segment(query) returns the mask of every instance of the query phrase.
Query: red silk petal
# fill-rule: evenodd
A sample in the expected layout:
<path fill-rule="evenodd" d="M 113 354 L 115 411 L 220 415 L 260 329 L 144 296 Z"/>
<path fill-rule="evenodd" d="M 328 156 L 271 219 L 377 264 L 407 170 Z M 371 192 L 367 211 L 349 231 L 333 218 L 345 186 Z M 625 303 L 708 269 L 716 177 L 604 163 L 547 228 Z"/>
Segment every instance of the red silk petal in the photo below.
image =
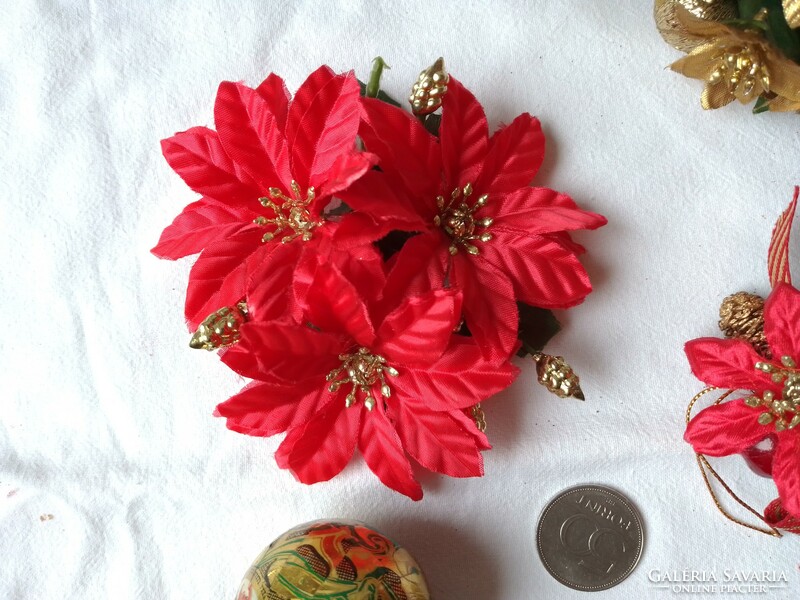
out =
<path fill-rule="evenodd" d="M 342 400 L 334 399 L 316 414 L 314 418 L 303 426 L 291 429 L 276 453 L 276 460 L 281 468 L 289 469 L 297 479 L 303 483 L 310 484 L 328 480 L 342 471 L 352 457 L 359 434 L 361 416 L 364 409 L 361 405 L 346 409 Z"/>
<path fill-rule="evenodd" d="M 246 170 L 249 175 L 265 190 L 271 187 L 279 187 L 287 192 L 291 181 L 286 142 L 266 101 L 257 91 L 240 83 L 222 82 L 219 87 L 214 109 L 214 117 L 219 137 L 228 155 Z"/>
<path fill-rule="evenodd" d="M 285 131 L 286 122 L 290 97 L 288 90 L 282 78 L 274 73 L 270 73 L 270 75 L 255 89 L 268 104 L 270 111 L 273 115 L 277 126 L 281 132 Z"/>
<path fill-rule="evenodd" d="M 422 295 L 405 297 L 401 304 L 384 319 L 377 332 L 376 351 L 396 364 L 420 364 L 427 365 L 439 359 L 446 348 L 455 328 L 461 317 L 461 293 L 455 290 L 435 290 Z"/>
<path fill-rule="evenodd" d="M 325 375 L 342 362 L 338 360 L 338 355 L 346 349 L 344 342 L 340 337 L 313 330 L 305 326 L 273 322 L 245 322 L 240 329 L 241 337 L 239 343 L 222 355 L 221 360 L 233 370 L 243 376 L 258 379 L 281 380 L 291 382 L 303 381 L 315 377 L 319 378 L 320 386 L 325 386 Z"/>
<path fill-rule="evenodd" d="M 252 436 L 269 436 L 283 432 L 290 428 L 299 426 L 309 421 L 330 398 L 324 380 L 319 383 L 309 379 L 304 385 L 273 381 L 267 382 L 260 381 L 251 383 L 240 392 L 217 406 L 216 415 L 226 418 L 227 429 Z"/>
<path fill-rule="evenodd" d="M 442 158 L 438 139 L 428 132 L 420 122 L 408 112 L 376 99 L 362 98 L 363 118 L 359 132 L 367 150 L 379 156 L 381 169 L 393 180 L 402 184 L 410 193 L 409 200 L 415 204 L 418 213 L 426 222 L 432 220 L 437 212 L 435 198 L 439 193 Z"/>
<path fill-rule="evenodd" d="M 328 172 L 341 155 L 353 153 L 359 120 L 359 89 L 358 82 L 352 74 L 335 76 L 312 97 L 293 137 L 289 143 L 289 151 L 291 158 L 291 168 L 294 178 L 303 186 L 321 187 L 327 180 Z"/>
<path fill-rule="evenodd" d="M 770 503 L 764 510 L 764 517 L 767 522 L 776 528 L 788 531 L 793 533 L 800 534 L 800 520 L 787 512 L 783 507 L 781 500 L 777 498 Z"/>
<path fill-rule="evenodd" d="M 474 440 L 448 412 L 432 412 L 422 404 L 412 403 L 401 400 L 393 404 L 397 430 L 404 447 L 409 454 L 426 469 L 453 477 L 478 477 L 483 475 L 483 460 Z"/>
<path fill-rule="evenodd" d="M 483 108 L 471 92 L 451 76 L 442 103 L 442 117 L 440 131 L 440 138 L 442 153 L 442 164 L 445 176 L 445 190 L 450 191 L 457 187 L 462 187 L 467 183 L 474 183 L 487 153 L 488 143 L 488 127 Z"/>
<path fill-rule="evenodd" d="M 795 429 L 778 433 L 778 445 L 775 452 L 772 475 L 778 490 L 781 502 L 786 511 L 793 515 L 800 515 L 800 437 Z"/>
<path fill-rule="evenodd" d="M 451 344 L 438 361 L 425 368 L 420 367 L 400 369 L 399 376 L 390 380 L 390 386 L 398 386 L 410 397 L 436 411 L 452 411 L 467 408 L 486 399 L 509 386 L 520 372 L 509 360 L 501 362 L 484 359 L 480 348 L 471 340 L 462 336 L 453 336 Z"/>
<path fill-rule="evenodd" d="M 339 194 L 340 198 L 349 206 L 355 210 L 366 213 L 376 221 L 391 220 L 398 226 L 394 227 L 405 231 L 421 231 L 431 228 L 432 222 L 425 222 L 417 212 L 414 203 L 410 201 L 408 196 L 393 186 L 391 181 L 384 173 L 376 171 L 370 171 Z"/>
<path fill-rule="evenodd" d="M 366 173 L 377 163 L 378 157 L 372 154 L 365 152 L 352 152 L 347 154 L 343 154 L 338 157 L 331 167 L 329 172 L 325 174 L 325 180 L 320 192 L 322 196 L 328 197 L 345 190 Z M 324 209 L 324 206 L 320 206 L 319 209 Z"/>
<path fill-rule="evenodd" d="M 298 298 L 298 303 L 302 308 L 309 322 L 324 331 L 345 334 L 355 340 L 359 345 L 369 347 L 375 341 L 375 331 L 367 308 L 353 284 L 345 278 L 335 266 L 329 263 L 319 265 L 309 286 L 304 301 Z"/>
<path fill-rule="evenodd" d="M 261 233 L 256 227 L 241 232 L 226 239 L 215 242 L 205 248 L 193 266 L 190 272 L 185 303 L 185 315 L 193 330 L 209 315 L 221 308 L 235 304 L 246 296 L 246 269 L 245 262 L 248 256 L 260 248 Z"/>
<path fill-rule="evenodd" d="M 358 447 L 368 466 L 384 485 L 416 501 L 420 500 L 423 495 L 421 486 L 415 479 L 408 459 L 393 425 L 387 418 L 380 406 L 376 406 L 373 410 L 364 414 L 359 440 Z"/>
<path fill-rule="evenodd" d="M 504 229 L 511 229 L 525 235 L 533 235 L 564 231 L 570 231 L 582 229 L 595 229 L 607 223 L 606 217 L 579 209 L 568 196 L 546 188 L 524 187 L 502 198 L 494 208 L 492 201 L 486 206 L 487 212 L 495 219 L 491 231 L 493 232 Z"/>
<path fill-rule="evenodd" d="M 329 66 L 323 65 L 309 75 L 296 92 L 289 108 L 286 122 L 285 135 L 287 142 L 291 146 L 300 126 L 301 122 L 307 111 L 312 101 L 323 87 L 336 76 Z"/>
<path fill-rule="evenodd" d="M 493 356 L 506 359 L 514 350 L 517 343 L 518 313 L 513 285 L 508 276 L 484 259 L 465 255 L 460 251 L 454 258 L 455 283 L 463 290 L 464 297 L 463 310 L 469 330 L 481 348 L 485 356 Z"/>
<path fill-rule="evenodd" d="M 417 295 L 430 290 L 442 288 L 445 284 L 447 263 L 449 256 L 442 234 L 436 231 L 415 236 L 406 241 L 400 251 L 392 259 L 383 294 L 384 315 L 395 308 L 400 300 L 408 295 Z"/>
<path fill-rule="evenodd" d="M 248 261 L 247 294 L 247 303 L 249 318 L 256 321 L 268 321 L 290 316 L 290 306 L 294 300 L 293 296 L 290 292 L 295 268 L 297 264 L 301 249 L 299 244 L 276 244 L 268 244 L 258 261 Z"/>
<path fill-rule="evenodd" d="M 529 184 L 539 169 L 544 158 L 545 140 L 539 121 L 527 113 L 522 113 L 510 124 L 493 135 L 489 143 L 489 149 L 482 170 L 474 187 L 478 193 L 490 193 L 490 198 L 495 194 L 507 194 Z"/>
<path fill-rule="evenodd" d="M 477 448 L 482 451 L 493 449 L 486 434 L 478 429 L 473 419 L 462 411 L 448 411 L 449 416 L 454 420 L 458 422 L 465 431 L 470 434 L 475 442 Z"/>
<path fill-rule="evenodd" d="M 697 378 L 708 385 L 723 388 L 759 391 L 776 387 L 769 375 L 755 369 L 755 364 L 763 360 L 748 343 L 740 340 L 732 340 L 713 338 L 699 338 L 685 344 L 685 351 L 693 373 Z"/>
<path fill-rule="evenodd" d="M 764 310 L 764 331 L 775 359 L 779 361 L 782 356 L 790 356 L 800 362 L 800 292 L 789 284 L 779 283 L 767 299 Z"/>
<path fill-rule="evenodd" d="M 257 185 L 242 168 L 227 155 L 218 137 L 217 133 L 205 127 L 195 127 L 161 141 L 162 152 L 169 165 L 193 191 L 228 204 L 243 204 L 252 203 L 253 207 L 258 207 L 257 200 L 261 193 Z"/>
<path fill-rule="evenodd" d="M 746 406 L 740 399 L 707 407 L 698 413 L 688 424 L 683 438 L 699 453 L 717 457 L 740 453 L 770 435 L 770 430 L 758 423 L 759 410 Z"/>
<path fill-rule="evenodd" d="M 539 236 L 529 236 L 496 230 L 494 239 L 481 247 L 481 255 L 489 262 L 511 280 L 516 298 L 532 305 L 544 308 L 567 308 L 582 302 L 592 289 L 589 277 L 581 263 L 574 254 L 555 241 Z M 485 270 L 478 270 L 477 275 L 481 285 L 491 285 L 495 281 L 492 273 Z"/>
<path fill-rule="evenodd" d="M 234 208 L 209 198 L 203 198 L 200 200 L 189 204 L 162 233 L 158 243 L 151 251 L 156 257 L 175 260 L 198 252 L 215 241 L 231 236 L 252 222 L 256 214 L 243 208 Z"/>

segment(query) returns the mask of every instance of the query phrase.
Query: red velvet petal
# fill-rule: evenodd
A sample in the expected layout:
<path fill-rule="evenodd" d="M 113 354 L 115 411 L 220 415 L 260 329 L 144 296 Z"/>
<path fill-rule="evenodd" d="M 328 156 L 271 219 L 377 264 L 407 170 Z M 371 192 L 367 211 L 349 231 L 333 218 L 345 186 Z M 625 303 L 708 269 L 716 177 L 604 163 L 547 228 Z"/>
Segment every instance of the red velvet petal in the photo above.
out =
<path fill-rule="evenodd" d="M 595 229 L 607 223 L 605 217 L 591 212 L 580 210 L 568 196 L 546 188 L 524 187 L 504 197 L 496 203 L 490 201 L 485 208 L 486 212 L 494 218 L 493 232 L 504 229 L 511 229 L 526 235 L 534 235 L 562 231 L 569 231 L 581 229 Z"/>
<path fill-rule="evenodd" d="M 209 198 L 203 198 L 200 200 L 189 204 L 162 233 L 158 243 L 151 251 L 156 257 L 175 260 L 198 252 L 215 241 L 231 236 L 252 222 L 255 214 L 243 208 L 235 208 Z"/>
<path fill-rule="evenodd" d="M 776 484 L 783 507 L 792 515 L 800 515 L 800 437 L 795 429 L 778 433 L 778 444 L 774 458 L 772 474 Z"/>
<path fill-rule="evenodd" d="M 381 169 L 393 180 L 407 189 L 419 215 L 427 222 L 432 220 L 437 211 L 435 199 L 440 192 L 441 165 L 442 157 L 438 140 L 426 130 L 422 124 L 408 112 L 376 99 L 362 98 L 363 118 L 359 133 L 368 151 L 379 155 Z"/>
<path fill-rule="evenodd" d="M 355 340 L 359 345 L 369 347 L 375 341 L 375 331 L 367 308 L 354 285 L 344 277 L 334 265 L 328 263 L 319 265 L 307 290 L 305 299 L 298 298 L 297 302 L 301 306 L 308 321 L 323 331 L 345 334 Z"/>
<path fill-rule="evenodd" d="M 529 184 L 540 167 L 543 160 L 545 148 L 545 139 L 538 120 L 525 112 L 516 118 L 511 124 L 495 133 L 490 140 L 488 153 L 478 180 L 474 186 L 478 193 L 490 193 L 490 198 L 495 194 L 507 194 Z"/>
<path fill-rule="evenodd" d="M 446 348 L 456 326 L 461 318 L 461 292 L 450 290 L 434 290 L 418 296 L 405 297 L 399 306 L 384 319 L 377 332 L 376 351 L 395 365 L 428 365 L 439 359 Z"/>
<path fill-rule="evenodd" d="M 592 289 L 588 274 L 575 255 L 555 241 L 539 236 L 527 236 L 507 231 L 495 230 L 495 238 L 481 247 L 481 256 L 504 274 L 512 281 L 516 298 L 532 305 L 544 308 L 567 308 L 582 302 Z M 492 273 L 485 270 L 478 270 L 477 276 L 482 285 L 491 285 L 495 279 Z"/>
<path fill-rule="evenodd" d="M 396 386 L 404 390 L 406 395 L 427 406 L 432 410 L 449 411 L 467 408 L 486 399 L 509 386 L 519 374 L 519 369 L 507 360 L 502 362 L 487 360 L 483 358 L 480 348 L 471 340 L 462 336 L 453 336 L 451 344 L 440 359 L 426 368 L 421 367 L 398 369 L 401 373 L 395 378 L 390 379 L 390 386 Z"/>
<path fill-rule="evenodd" d="M 282 133 L 285 131 L 286 122 L 290 97 L 288 90 L 282 78 L 274 73 L 271 73 L 256 89 L 256 90 L 268 104 L 269 108 L 275 119 L 276 125 Z"/>
<path fill-rule="evenodd" d="M 327 180 L 328 172 L 340 156 L 353 153 L 359 121 L 359 89 L 358 82 L 352 74 L 335 76 L 312 97 L 293 137 L 289 141 L 292 174 L 302 187 L 314 186 L 320 189 Z"/>
<path fill-rule="evenodd" d="M 772 292 L 766 302 L 764 312 L 765 323 L 764 330 L 775 360 L 787 355 L 800 362 L 800 292 L 789 284 L 781 283 Z"/>
<path fill-rule="evenodd" d="M 343 154 L 339 156 L 331 167 L 329 172 L 325 174 L 325 180 L 321 188 L 320 195 L 327 197 L 336 194 L 341 198 L 340 192 L 345 190 L 366 173 L 377 163 L 378 159 L 376 155 L 365 152 L 352 152 L 348 154 Z M 326 207 L 320 205 L 320 211 Z"/>
<path fill-rule="evenodd" d="M 291 384 L 277 381 L 265 382 L 260 381 L 251 383 L 240 392 L 217 406 L 216 415 L 226 418 L 226 426 L 233 431 L 254 436 L 269 436 L 280 433 L 308 422 L 330 398 L 325 381 L 317 382 L 308 380 L 299 384 Z"/>
<path fill-rule="evenodd" d="M 258 207 L 257 198 L 262 195 L 258 186 L 246 172 L 227 155 L 216 133 L 205 127 L 195 127 L 161 141 L 162 152 L 169 165 L 193 191 L 228 204 L 243 204 Z"/>
<path fill-rule="evenodd" d="M 257 91 L 240 83 L 222 82 L 219 87 L 214 109 L 215 122 L 220 140 L 228 155 L 245 169 L 252 178 L 265 190 L 271 187 L 279 187 L 288 192 L 291 179 L 286 142 L 266 101 Z"/>
<path fill-rule="evenodd" d="M 487 357 L 507 358 L 514 350 L 517 343 L 518 313 L 513 285 L 508 276 L 483 258 L 469 256 L 460 251 L 453 259 L 455 282 L 463 291 L 464 297 L 463 311 L 469 330 Z"/>
<path fill-rule="evenodd" d="M 384 485 L 416 501 L 421 499 L 423 495 L 421 486 L 415 479 L 408 459 L 393 425 L 387 418 L 380 406 L 376 406 L 372 411 L 364 414 L 359 439 L 358 447 L 368 466 Z"/>
<path fill-rule="evenodd" d="M 758 423 L 759 410 L 746 406 L 741 399 L 706 407 L 688 423 L 684 438 L 697 452 L 711 456 L 724 456 L 739 453 L 759 442 L 770 434 L 770 430 Z"/>
<path fill-rule="evenodd" d="M 333 400 L 317 413 L 314 418 L 303 426 L 291 429 L 276 453 L 276 460 L 281 468 L 289 469 L 300 482 L 311 484 L 329 480 L 343 470 L 353 455 L 358 437 L 363 408 L 361 405 L 345 409 L 344 402 Z"/>
<path fill-rule="evenodd" d="M 185 316 L 193 330 L 210 314 L 221 308 L 235 304 L 245 297 L 246 289 L 246 273 L 245 262 L 249 255 L 261 248 L 261 233 L 257 227 L 243 231 L 226 239 L 215 242 L 205 248 L 193 266 L 190 272 L 185 304 Z"/>
<path fill-rule="evenodd" d="M 236 372 L 246 377 L 257 379 L 281 380 L 291 382 L 303 381 L 314 377 L 319 378 L 321 387 L 325 385 L 325 375 L 341 364 L 337 356 L 347 348 L 340 337 L 316 331 L 304 326 L 282 323 L 245 322 L 240 329 L 241 337 L 239 343 L 222 355 L 221 360 Z"/>
<path fill-rule="evenodd" d="M 297 91 L 290 105 L 287 117 L 285 131 L 287 142 L 291 145 L 296 136 L 302 120 L 308 110 L 311 103 L 321 89 L 332 80 L 335 76 L 334 72 L 327 66 L 323 65 L 309 75 Z"/>
<path fill-rule="evenodd" d="M 457 187 L 462 187 L 467 183 L 474 183 L 487 153 L 488 143 L 488 127 L 483 108 L 471 92 L 451 76 L 442 103 L 442 118 L 440 130 L 443 169 L 445 174 L 445 190 L 450 191 Z"/>
<path fill-rule="evenodd" d="M 707 385 L 724 388 L 760 391 L 776 387 L 769 375 L 755 369 L 755 364 L 763 360 L 748 343 L 740 340 L 728 340 L 713 338 L 701 338 L 688 342 L 685 346 L 685 351 L 694 375 Z"/>
<path fill-rule="evenodd" d="M 424 221 L 417 212 L 415 205 L 404 191 L 392 185 L 392 181 L 383 172 L 371 171 L 356 181 L 346 190 L 340 193 L 339 197 L 354 210 L 364 212 L 377 221 L 391 220 L 396 224 L 395 228 L 407 231 L 421 231 L 432 228 L 432 221 Z"/>
<path fill-rule="evenodd" d="M 478 477 L 483 475 L 483 459 L 472 436 L 465 431 L 459 422 L 452 418 L 448 412 L 432 412 L 422 404 L 399 401 L 392 404 L 396 420 L 397 431 L 407 452 L 426 469 L 453 477 Z"/>

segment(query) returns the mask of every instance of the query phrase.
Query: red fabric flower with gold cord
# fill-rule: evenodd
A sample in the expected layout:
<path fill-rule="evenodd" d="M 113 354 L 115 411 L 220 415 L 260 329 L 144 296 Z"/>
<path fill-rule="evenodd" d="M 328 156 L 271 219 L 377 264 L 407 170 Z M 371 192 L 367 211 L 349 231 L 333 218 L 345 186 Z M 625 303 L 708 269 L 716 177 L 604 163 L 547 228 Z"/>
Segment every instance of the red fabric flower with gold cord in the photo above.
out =
<path fill-rule="evenodd" d="M 783 283 L 776 286 L 764 306 L 764 332 L 772 354 L 770 359 L 760 356 L 749 343 L 740 339 L 727 340 L 708 338 L 694 340 L 686 344 L 686 352 L 694 375 L 710 386 L 751 391 L 753 395 L 707 407 L 689 421 L 685 436 L 696 452 L 711 456 L 724 456 L 743 452 L 769 436 L 775 436 L 776 446 L 772 457 L 771 474 L 776 484 L 783 508 L 792 515 L 800 516 L 800 408 L 800 298 L 800 292 L 790 285 Z"/>
<path fill-rule="evenodd" d="M 299 481 L 308 484 L 328 480 L 345 468 L 357 446 L 369 467 L 385 485 L 418 501 L 423 493 L 412 472 L 409 457 L 427 469 L 454 477 L 470 477 L 483 475 L 481 451 L 490 448 L 487 439 L 463 410 L 509 386 L 519 371 L 508 362 L 489 362 L 471 338 L 452 334 L 461 317 L 461 294 L 456 290 L 442 288 L 412 293 L 402 293 L 410 266 L 408 258 L 398 257 L 385 282 L 383 299 L 370 300 L 368 290 L 375 285 L 374 279 L 347 280 L 335 266 L 321 261 L 315 267 L 304 270 L 311 275 L 303 296 L 301 324 L 253 319 L 241 326 L 241 341 L 224 354 L 222 360 L 240 374 L 255 380 L 242 391 L 217 407 L 217 414 L 226 418 L 229 429 L 260 437 L 288 431 L 276 454 L 278 465 L 291 471 Z M 258 314 L 259 295 L 252 294 L 247 301 Z"/>
<path fill-rule="evenodd" d="M 251 275 L 266 260 L 289 265 L 324 238 L 332 239 L 336 225 L 322 215 L 332 196 L 366 172 L 375 163 L 374 156 L 356 151 L 355 144 L 359 121 L 359 85 L 352 73 L 336 75 L 325 65 L 310 74 L 291 101 L 282 79 L 273 73 L 255 90 L 241 83 L 223 82 L 219 87 L 214 108 L 215 130 L 197 126 L 162 141 L 163 156 L 189 187 L 204 197 L 188 206 L 163 233 L 153 253 L 162 258 L 175 259 L 201 252 L 190 273 L 184 313 L 192 329 L 214 310 L 242 301 Z M 331 254 L 340 263 L 350 258 L 346 252 Z M 359 219 L 364 215 L 348 215 L 340 220 Z M 282 244 L 279 259 L 272 257 Z"/>
<path fill-rule="evenodd" d="M 340 195 L 349 206 L 372 216 L 378 223 L 390 219 L 394 228 L 421 233 L 405 243 L 401 252 L 414 254 L 421 263 L 415 279 L 420 288 L 452 281 L 463 289 L 465 318 L 468 328 L 487 355 L 509 356 L 517 342 L 518 315 L 516 299 L 541 308 L 564 308 L 580 303 L 591 290 L 588 276 L 576 255 L 583 250 L 569 238 L 567 231 L 596 228 L 606 223 L 605 217 L 579 209 L 569 197 L 549 189 L 528 187 L 544 158 L 545 140 L 538 120 L 525 113 L 490 137 L 483 108 L 469 91 L 450 76 L 442 102 L 442 116 L 438 140 L 413 115 L 375 99 L 362 98 L 363 118 L 359 133 L 368 151 L 378 156 L 381 172 L 371 171 Z"/>

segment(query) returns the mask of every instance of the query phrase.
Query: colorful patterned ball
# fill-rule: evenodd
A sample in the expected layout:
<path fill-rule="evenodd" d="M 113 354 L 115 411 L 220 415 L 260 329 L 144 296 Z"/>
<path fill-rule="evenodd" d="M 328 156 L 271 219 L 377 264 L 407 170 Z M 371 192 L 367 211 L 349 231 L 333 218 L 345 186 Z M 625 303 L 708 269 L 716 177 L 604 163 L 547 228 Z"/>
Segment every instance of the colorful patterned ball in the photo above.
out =
<path fill-rule="evenodd" d="M 245 575 L 236 600 L 430 600 L 424 577 L 418 564 L 408 552 L 378 532 L 362 524 L 318 521 L 297 526 L 276 539 L 259 555 Z"/>

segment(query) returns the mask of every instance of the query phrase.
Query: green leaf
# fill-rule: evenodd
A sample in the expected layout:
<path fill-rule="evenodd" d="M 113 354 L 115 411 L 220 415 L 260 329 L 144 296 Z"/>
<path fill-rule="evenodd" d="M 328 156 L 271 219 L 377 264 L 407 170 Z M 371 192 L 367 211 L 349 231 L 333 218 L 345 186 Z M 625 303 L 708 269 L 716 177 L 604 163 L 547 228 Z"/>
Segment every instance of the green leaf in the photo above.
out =
<path fill-rule="evenodd" d="M 786 57 L 796 62 L 800 62 L 800 38 L 797 33 L 787 23 L 783 9 L 781 0 L 763 0 L 768 10 L 766 22 L 768 25 L 767 36 L 771 43 L 781 50 Z"/>
<path fill-rule="evenodd" d="M 738 4 L 739 6 L 739 14 L 742 20 L 752 20 L 755 16 L 765 5 L 765 0 L 739 0 Z"/>
<path fill-rule="evenodd" d="M 437 137 L 439 136 L 439 130 L 441 122 L 441 114 L 428 114 L 423 123 L 427 131 L 433 135 Z"/>
<path fill-rule="evenodd" d="M 518 336 L 523 345 L 518 353 L 519 357 L 542 351 L 551 338 L 560 331 L 561 327 L 551 310 L 531 306 L 518 301 L 519 319 L 519 325 Z"/>
<path fill-rule="evenodd" d="M 758 98 L 752 110 L 753 114 L 760 114 L 769 111 L 768 100 L 765 96 L 761 95 Z"/>

